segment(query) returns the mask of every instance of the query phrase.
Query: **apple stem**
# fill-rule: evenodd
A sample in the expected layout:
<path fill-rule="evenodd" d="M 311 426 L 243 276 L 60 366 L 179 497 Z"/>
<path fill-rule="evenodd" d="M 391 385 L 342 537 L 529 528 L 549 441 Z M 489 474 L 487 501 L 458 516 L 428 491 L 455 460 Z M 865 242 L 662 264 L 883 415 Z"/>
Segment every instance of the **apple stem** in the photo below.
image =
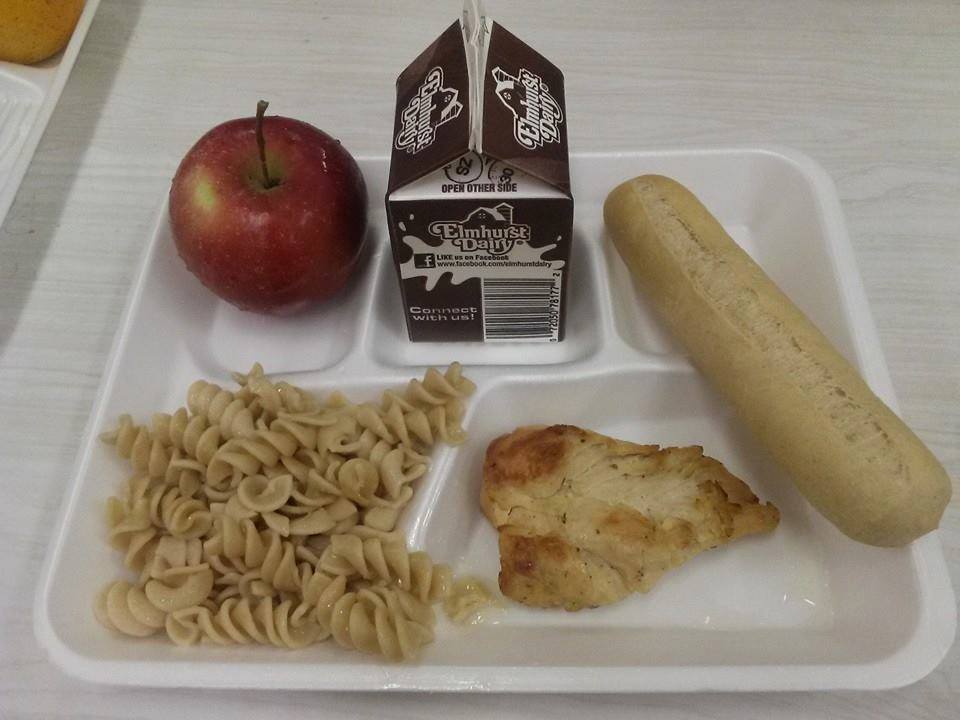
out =
<path fill-rule="evenodd" d="M 258 147 L 263 179 L 263 185 L 266 190 L 276 186 L 279 183 L 270 177 L 268 170 L 265 147 L 265 141 L 263 133 L 263 117 L 269 103 L 263 100 L 259 100 L 257 106 L 255 133 Z"/>

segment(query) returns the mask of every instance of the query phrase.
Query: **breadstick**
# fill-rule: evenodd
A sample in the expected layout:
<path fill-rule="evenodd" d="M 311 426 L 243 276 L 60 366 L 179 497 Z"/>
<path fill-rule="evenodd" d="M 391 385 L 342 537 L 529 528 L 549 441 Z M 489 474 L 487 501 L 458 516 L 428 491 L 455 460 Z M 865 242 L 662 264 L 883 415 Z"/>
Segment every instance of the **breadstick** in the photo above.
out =
<path fill-rule="evenodd" d="M 686 347 L 695 365 L 730 401 L 742 419 L 790 476 L 808 501 L 849 537 L 870 545 L 901 546 L 936 528 L 951 495 L 951 480 L 929 449 L 869 388 L 856 370 L 739 246 L 691 192 L 671 179 L 650 174 L 625 182 L 611 192 L 604 205 L 605 223 L 616 247 L 632 275 L 665 322 Z"/>

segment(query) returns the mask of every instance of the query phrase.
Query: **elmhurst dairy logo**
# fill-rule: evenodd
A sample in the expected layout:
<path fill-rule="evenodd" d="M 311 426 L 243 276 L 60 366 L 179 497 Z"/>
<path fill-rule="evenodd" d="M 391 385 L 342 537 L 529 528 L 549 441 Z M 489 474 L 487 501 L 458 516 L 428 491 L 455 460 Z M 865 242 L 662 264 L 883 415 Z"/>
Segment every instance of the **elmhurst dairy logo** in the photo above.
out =
<path fill-rule="evenodd" d="M 502 256 L 508 254 L 518 242 L 528 241 L 530 237 L 530 225 L 513 222 L 513 207 L 507 203 L 501 203 L 493 207 L 479 207 L 470 212 L 463 221 L 435 221 L 429 225 L 428 230 L 430 234 L 450 243 L 462 252 L 485 252 L 494 256 Z"/>
<path fill-rule="evenodd" d="M 560 142 L 560 126 L 563 121 L 563 113 L 559 104 L 550 92 L 548 86 L 539 75 L 521 67 L 515 77 L 500 67 L 496 67 L 491 72 L 496 83 L 495 94 L 514 117 L 514 137 L 521 146 L 530 150 L 537 149 L 546 144 Z"/>
<path fill-rule="evenodd" d="M 462 111 L 463 105 L 458 99 L 458 89 L 443 86 L 443 69 L 438 66 L 428 71 L 416 94 L 412 97 L 400 116 L 401 128 L 395 140 L 395 148 L 415 154 L 428 147 L 435 141 L 437 127 L 458 117 Z"/>

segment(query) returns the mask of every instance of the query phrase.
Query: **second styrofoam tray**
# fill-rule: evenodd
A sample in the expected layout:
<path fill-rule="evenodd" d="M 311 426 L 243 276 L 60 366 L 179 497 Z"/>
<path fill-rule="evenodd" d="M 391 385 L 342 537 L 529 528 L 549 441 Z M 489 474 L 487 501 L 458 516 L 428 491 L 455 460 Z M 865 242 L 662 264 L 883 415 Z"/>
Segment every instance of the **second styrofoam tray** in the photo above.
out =
<path fill-rule="evenodd" d="M 388 167 L 385 158 L 361 161 L 372 199 L 370 249 L 359 278 L 342 297 L 301 317 L 281 319 L 244 314 L 214 298 L 184 269 L 172 245 L 164 206 L 135 284 L 56 528 L 38 595 L 35 629 L 42 644 L 64 670 L 88 680 L 135 685 L 389 690 L 406 689 L 586 692 L 880 688 L 906 684 L 928 673 L 942 658 L 954 637 L 955 609 L 938 539 L 932 534 L 903 549 L 879 549 L 853 543 L 812 510 L 662 331 L 604 234 L 600 210 L 606 193 L 624 179 L 651 171 L 674 177 L 692 189 L 764 268 L 855 364 L 887 403 L 895 403 L 832 184 L 816 164 L 790 151 L 720 150 L 573 156 L 572 169 L 577 211 L 566 341 L 555 345 L 410 344 L 406 339 L 381 202 Z M 158 637 L 143 641 L 114 635 L 97 624 L 90 609 L 94 595 L 106 581 L 124 575 L 119 557 L 106 545 L 102 506 L 124 479 L 124 464 L 94 439 L 122 411 L 147 419 L 152 411 L 179 407 L 188 384 L 200 376 L 228 385 L 230 372 L 260 360 L 269 371 L 319 393 L 340 387 L 356 400 L 376 399 L 381 390 L 459 358 L 478 385 L 465 422 L 470 439 L 458 449 L 439 449 L 403 520 L 409 541 L 460 571 L 480 575 L 495 586 L 498 567 L 496 536 L 477 505 L 483 452 L 493 438 L 522 424 L 566 422 L 642 443 L 700 444 L 782 511 L 781 526 L 769 536 L 748 538 L 700 556 L 668 574 L 653 591 L 605 608 L 571 613 L 530 609 L 511 603 L 485 625 L 463 629 L 440 622 L 436 639 L 416 666 L 393 665 L 325 643 L 294 653 L 259 647 L 175 647 Z"/>
<path fill-rule="evenodd" d="M 99 0 L 87 0 L 69 42 L 64 50 L 52 58 L 32 66 L 0 61 L 0 227 L 4 220 L 70 73 L 99 4 Z"/>

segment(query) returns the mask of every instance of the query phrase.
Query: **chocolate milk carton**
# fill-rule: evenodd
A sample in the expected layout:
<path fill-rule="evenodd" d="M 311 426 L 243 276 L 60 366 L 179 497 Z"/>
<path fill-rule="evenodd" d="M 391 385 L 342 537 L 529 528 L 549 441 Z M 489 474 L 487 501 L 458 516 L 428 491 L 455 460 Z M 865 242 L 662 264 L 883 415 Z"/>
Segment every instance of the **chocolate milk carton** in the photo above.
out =
<path fill-rule="evenodd" d="M 394 260 L 398 273 L 409 336 L 412 341 L 522 341 L 557 342 L 563 339 L 573 212 L 569 172 L 563 80 L 560 70 L 501 26 L 474 12 L 466 12 L 463 20 L 453 23 L 399 75 L 392 156 L 386 204 Z"/>

